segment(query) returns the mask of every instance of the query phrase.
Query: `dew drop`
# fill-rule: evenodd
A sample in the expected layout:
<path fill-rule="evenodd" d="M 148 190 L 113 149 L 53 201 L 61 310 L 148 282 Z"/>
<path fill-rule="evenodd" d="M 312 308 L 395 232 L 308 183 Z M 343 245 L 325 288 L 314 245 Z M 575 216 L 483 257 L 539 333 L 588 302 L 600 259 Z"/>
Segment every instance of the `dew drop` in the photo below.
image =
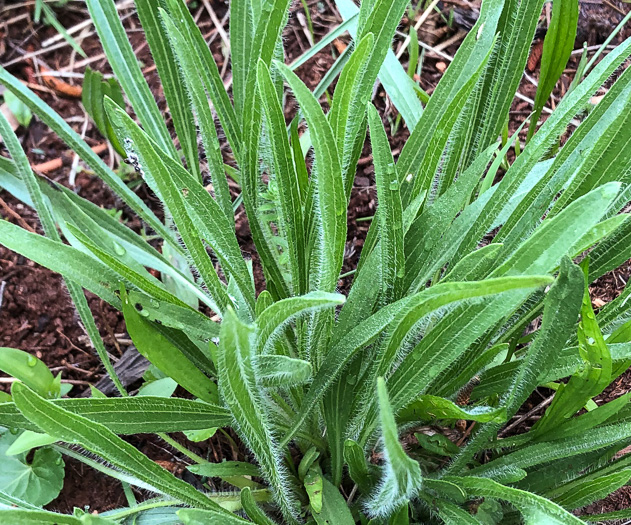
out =
<path fill-rule="evenodd" d="M 124 256 L 126 253 L 126 252 L 125 248 L 116 242 L 114 240 L 113 244 L 115 253 L 120 256 Z"/>
<path fill-rule="evenodd" d="M 27 362 L 28 366 L 30 367 L 34 367 L 36 366 L 38 361 L 36 357 L 32 356 L 29 356 Z"/>
<path fill-rule="evenodd" d="M 594 345 L 595 343 L 595 339 L 593 337 L 589 337 L 587 340 L 588 344 L 590 345 Z"/>
<path fill-rule="evenodd" d="M 151 306 L 155 308 L 159 308 L 160 306 L 160 302 L 155 299 L 151 298 L 150 301 Z"/>
<path fill-rule="evenodd" d="M 63 462 L 62 458 L 60 457 L 59 457 L 55 460 L 55 464 L 58 466 L 62 464 Z"/>
<path fill-rule="evenodd" d="M 18 434 L 20 431 L 20 429 L 13 427 L 9 429 L 9 432 L 14 435 Z"/>
<path fill-rule="evenodd" d="M 354 385 L 356 382 L 356 376 L 351 374 L 346 377 L 346 382 L 350 385 Z"/>
<path fill-rule="evenodd" d="M 479 40 L 481 37 L 484 29 L 485 23 L 482 23 L 478 29 L 476 36 L 476 40 Z"/>
<path fill-rule="evenodd" d="M 414 175 L 411 173 L 407 175 L 405 179 L 407 183 L 411 183 L 413 181 Z"/>
<path fill-rule="evenodd" d="M 390 181 L 389 185 L 389 189 L 393 191 L 394 191 L 398 190 L 399 186 L 399 184 L 398 180 L 394 179 Z"/>
<path fill-rule="evenodd" d="M 150 314 L 149 313 L 147 310 L 143 309 L 144 310 L 139 311 L 139 315 L 146 318 L 147 316 L 148 318 Z"/>
<path fill-rule="evenodd" d="M 189 189 L 187 188 L 182 188 L 182 190 L 181 191 L 184 198 L 187 198 L 189 194 Z"/>

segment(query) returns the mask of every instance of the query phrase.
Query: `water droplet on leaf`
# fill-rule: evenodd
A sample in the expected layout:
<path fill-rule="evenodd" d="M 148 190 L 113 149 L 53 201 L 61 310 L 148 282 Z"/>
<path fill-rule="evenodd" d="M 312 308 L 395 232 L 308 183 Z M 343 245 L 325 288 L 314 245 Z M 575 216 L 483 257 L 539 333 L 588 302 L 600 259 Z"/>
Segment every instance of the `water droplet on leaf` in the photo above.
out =
<path fill-rule="evenodd" d="M 32 356 L 29 356 L 27 362 L 28 366 L 30 367 L 34 367 L 36 366 L 38 361 L 36 357 Z"/>

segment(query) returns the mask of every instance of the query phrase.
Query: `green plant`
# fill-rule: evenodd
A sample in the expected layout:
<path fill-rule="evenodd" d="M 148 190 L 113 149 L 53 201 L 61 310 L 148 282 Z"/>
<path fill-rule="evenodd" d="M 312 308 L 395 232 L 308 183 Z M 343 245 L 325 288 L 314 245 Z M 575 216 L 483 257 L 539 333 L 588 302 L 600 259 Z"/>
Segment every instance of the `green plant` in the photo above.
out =
<path fill-rule="evenodd" d="M 167 223 L 162 223 L 47 105 L 4 70 L 0 81 L 58 133 L 155 233 L 160 250 L 87 200 L 32 172 L 11 128 L 0 119 L 0 131 L 12 158 L 0 158 L 0 185 L 38 210 L 46 236 L 31 234 L 7 222 L 0 223 L 0 243 L 63 275 L 85 326 L 110 375 L 116 377 L 80 288 L 85 288 L 123 311 L 131 339 L 155 367 L 197 399 L 129 395 L 118 381 L 118 398 L 47 399 L 26 382 L 13 384 L 11 401 L 0 404 L 1 425 L 47 434 L 59 450 L 127 483 L 157 493 L 155 498 L 95 517 L 78 509 L 72 517 L 43 511 L 0 491 L 5 523 L 125 523 L 139 516 L 166 523 L 246 523 L 237 511 L 257 524 L 309 522 L 318 524 L 387 523 L 584 523 L 571 512 L 610 493 L 631 480 L 630 456 L 616 454 L 631 443 L 630 394 L 597 407 L 592 399 L 627 368 L 631 358 L 631 288 L 594 315 L 587 286 L 631 257 L 631 219 L 621 211 L 629 200 L 631 71 L 626 70 L 553 158 L 557 142 L 594 93 L 631 54 L 631 40 L 614 49 L 558 105 L 497 184 L 492 184 L 509 147 L 496 151 L 536 27 L 542 0 L 484 0 L 479 22 L 467 37 L 423 110 L 415 93 L 392 79 L 409 78 L 389 49 L 407 0 L 363 1 L 358 13 L 347 0 L 337 0 L 356 44 L 344 58 L 329 114 L 283 60 L 281 35 L 290 1 L 231 1 L 232 101 L 225 90 L 216 64 L 181 0 L 135 1 L 159 72 L 181 149 L 177 150 L 138 67 L 111 0 L 88 0 L 87 4 L 115 74 L 143 128 L 139 127 L 114 100 L 104 99 L 108 122 L 130 161 L 163 204 Z M 348 296 L 336 293 L 347 238 L 346 210 L 367 129 L 370 134 L 379 204 Z M 222 480 L 225 492 L 203 492 L 170 474 L 118 436 L 144 432 L 157 433 L 195 462 L 190 472 Z M 180 446 L 166 433 L 183 431 L 200 440 L 229 425 L 250 450 L 244 462 L 211 463 Z M 249 263 L 243 258 L 235 233 L 234 206 L 225 172 L 237 180 L 266 283 L 257 297 Z M 412 133 L 395 164 L 384 126 L 370 99 L 378 75 Z M 557 389 L 548 410 L 529 431 L 513 436 L 503 430 L 540 384 Z M 281 102 L 286 83 L 310 131 L 299 139 L 296 126 L 287 127 Z M 238 167 L 225 168 L 209 98 Z M 198 129 L 212 179 L 213 196 L 202 186 L 197 137 Z M 466 434 L 449 440 L 449 429 L 458 420 L 470 421 Z M 196 309 L 200 301 L 221 319 L 218 323 Z M 106 466 L 75 452 L 77 445 L 106 462 Z M 304 160 L 313 151 L 312 169 Z"/>
<path fill-rule="evenodd" d="M 33 18 L 34 22 L 38 23 L 41 21 L 45 24 L 53 27 L 75 51 L 85 58 L 87 57 L 81 47 L 72 36 L 68 33 L 66 29 L 59 21 L 52 7 L 44 0 L 35 0 L 34 14 Z M 62 0 L 53 3 L 53 7 L 62 7 L 69 2 L 66 0 Z"/>

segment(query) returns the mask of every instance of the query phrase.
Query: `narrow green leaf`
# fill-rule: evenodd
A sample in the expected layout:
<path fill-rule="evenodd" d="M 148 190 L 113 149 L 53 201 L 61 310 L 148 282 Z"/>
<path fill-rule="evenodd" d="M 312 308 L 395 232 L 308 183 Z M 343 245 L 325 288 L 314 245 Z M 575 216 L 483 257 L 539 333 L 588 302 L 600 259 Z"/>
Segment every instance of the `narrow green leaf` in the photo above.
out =
<path fill-rule="evenodd" d="M 534 109 L 528 134 L 528 140 L 533 135 L 540 115 L 544 105 L 562 74 L 573 50 L 577 31 L 577 25 L 579 14 L 579 0 L 562 0 L 552 5 L 552 14 L 550 24 L 547 30 L 542 53 L 539 82 L 535 99 Z"/>
<path fill-rule="evenodd" d="M 30 197 L 39 217 L 46 236 L 61 245 L 61 240 L 51 213 L 44 200 L 44 196 L 27 158 L 4 116 L 0 120 L 0 133 L 14 161 L 18 175 L 27 188 Z M 90 339 L 107 372 L 110 376 L 119 392 L 123 395 L 125 391 L 110 361 L 101 337 L 82 289 L 76 282 L 66 282 L 68 290 L 75 305 L 80 318 Z"/>
<path fill-rule="evenodd" d="M 244 112 L 244 107 L 246 103 L 246 84 L 248 73 L 248 68 L 251 63 L 251 54 L 253 50 L 254 29 L 258 28 L 252 12 L 251 2 L 247 0 L 237 0 L 230 3 L 230 49 L 233 80 L 233 93 L 236 113 L 240 119 Z"/>
<path fill-rule="evenodd" d="M 0 82 L 13 92 L 21 100 L 74 151 L 78 154 L 113 191 L 136 213 L 177 250 L 179 250 L 179 246 L 165 226 L 131 189 L 126 185 L 122 178 L 113 173 L 101 159 L 88 146 L 72 128 L 39 97 L 4 69 L 0 67 Z"/>
<path fill-rule="evenodd" d="M 306 293 L 308 287 L 305 259 L 305 233 L 303 229 L 304 224 L 299 191 L 300 186 L 292 159 L 290 146 L 281 102 L 278 97 L 270 72 L 264 62 L 258 61 L 257 84 L 262 104 L 271 151 L 273 175 L 279 188 L 280 206 L 279 212 L 280 228 L 286 239 L 289 258 L 292 287 L 295 296 Z"/>
<path fill-rule="evenodd" d="M 450 502 L 442 500 L 436 500 L 436 506 L 438 507 L 439 515 L 446 525 L 478 525 L 482 523 L 465 510 Z"/>
<path fill-rule="evenodd" d="M 214 510 L 183 509 L 177 511 L 177 515 L 184 525 L 206 525 L 213 522 L 217 523 L 219 520 L 227 525 L 234 525 L 249 524 L 250 522 L 233 514 L 221 513 Z"/>
<path fill-rule="evenodd" d="M 403 242 L 403 216 L 400 189 L 400 175 L 397 173 L 386 133 L 376 108 L 371 103 L 368 107 L 368 117 L 371 135 L 371 140 L 375 169 L 375 175 L 379 208 L 377 213 L 379 222 L 382 276 L 381 281 L 381 304 L 387 304 L 398 297 L 401 290 L 402 280 L 405 270 L 405 258 Z"/>
<path fill-rule="evenodd" d="M 162 87 L 177 136 L 184 156 L 186 160 L 188 170 L 196 179 L 201 180 L 197 135 L 192 113 L 189 105 L 186 90 L 175 59 L 175 47 L 171 47 L 159 11 L 161 2 L 152 0 L 136 0 L 135 4 L 140 21 L 160 78 Z"/>
<path fill-rule="evenodd" d="M 218 337 L 219 333 L 219 323 L 212 321 L 200 312 L 187 306 L 182 306 L 165 301 L 159 301 L 153 296 L 134 290 L 127 290 L 130 302 L 138 309 L 138 304 L 147 321 L 153 321 L 168 327 L 185 332 L 190 338 L 207 344 L 214 337 Z"/>
<path fill-rule="evenodd" d="M 398 413 L 396 419 L 400 422 L 408 422 L 433 421 L 437 419 L 454 420 L 460 420 L 460 419 L 484 423 L 494 421 L 504 421 L 506 417 L 506 411 L 504 407 L 493 408 L 488 406 L 470 407 L 463 408 L 451 401 L 440 397 L 429 395 L 422 395 L 415 401 L 406 407 Z"/>
<path fill-rule="evenodd" d="M 56 406 L 63 410 L 93 421 L 106 427 L 115 434 L 132 434 L 202 430 L 207 428 L 229 426 L 233 419 L 225 408 L 210 404 L 183 399 L 143 396 L 121 398 L 59 399 L 50 401 Z M 35 431 L 39 428 L 21 415 L 14 403 L 1 403 L 0 408 L 0 425 L 7 427 L 15 427 Z"/>
<path fill-rule="evenodd" d="M 205 249 L 196 226 L 187 212 L 184 202 L 186 197 L 174 184 L 170 171 L 183 170 L 176 162 L 170 162 L 168 157 L 163 158 L 157 150 L 148 135 L 141 130 L 128 115 L 115 105 L 106 100 L 106 108 L 114 126 L 128 155 L 137 159 L 148 181 L 152 180 L 167 204 L 184 242 L 195 263 L 196 267 L 209 290 L 216 309 L 220 314 L 231 302 L 224 286 L 220 281 L 216 271 Z"/>
<path fill-rule="evenodd" d="M 596 320 L 591 301 L 587 279 L 588 266 L 584 265 L 585 277 L 584 292 L 581 310 L 581 319 L 578 330 L 579 346 L 579 352 L 584 364 L 579 371 L 571 377 L 569 382 L 558 389 L 552 403 L 543 416 L 534 426 L 532 430 L 536 435 L 540 436 L 556 428 L 563 421 L 570 418 L 595 396 L 601 393 L 609 384 L 612 378 L 612 358 Z"/>
<path fill-rule="evenodd" d="M 101 457 L 117 468 L 127 472 L 132 472 L 134 476 L 153 487 L 159 492 L 166 494 L 185 503 L 205 509 L 215 509 L 225 515 L 229 514 L 203 494 L 187 483 L 178 479 L 141 453 L 134 447 L 118 437 L 104 426 L 67 411 L 42 398 L 20 383 L 15 383 L 12 388 L 12 395 L 19 410 L 26 417 L 47 433 L 69 443 L 79 444 L 91 452 Z"/>
<path fill-rule="evenodd" d="M 581 306 L 584 293 L 582 271 L 567 258 L 563 258 L 559 275 L 547 296 L 545 302 L 541 327 L 535 340 L 528 350 L 520 365 L 507 401 L 508 416 L 512 417 L 538 385 L 540 370 L 547 370 L 551 367 L 555 357 L 561 350 L 574 326 Z"/>
<path fill-rule="evenodd" d="M 388 48 L 384 59 L 378 74 L 381 82 L 396 108 L 401 114 L 409 129 L 414 129 L 424 110 L 416 95 L 414 84 L 408 76 L 392 50 Z M 342 17 L 350 23 L 348 30 L 353 38 L 357 39 L 358 34 L 365 38 L 367 32 L 374 32 L 374 28 L 370 30 L 365 29 L 368 16 L 376 3 L 372 1 L 365 1 L 361 3 L 362 14 L 357 6 L 350 0 L 336 0 L 336 4 Z M 387 18 L 376 19 L 378 23 L 385 23 Z M 400 21 L 395 15 L 391 15 L 392 20 Z M 392 36 L 390 40 L 384 39 L 390 47 Z"/>
<path fill-rule="evenodd" d="M 437 269 L 445 265 L 450 256 L 449 249 L 441 242 L 441 238 L 448 239 L 446 232 L 452 223 L 454 230 L 457 223 L 453 222 L 461 210 L 466 207 L 474 189 L 489 163 L 497 147 L 488 147 L 469 167 L 431 206 L 426 208 L 411 224 L 405 239 L 406 265 L 406 271 L 404 289 L 419 290 Z M 464 220 L 474 207 L 460 215 Z"/>
<path fill-rule="evenodd" d="M 18 525 L 50 524 L 53 525 L 84 525 L 88 522 L 83 521 L 76 517 L 43 510 L 9 509 L 0 509 L 0 518 L 3 522 Z M 101 519 L 98 525 L 102 525 L 115 524 L 109 520 Z"/>
<path fill-rule="evenodd" d="M 369 62 L 374 52 L 374 37 L 373 33 L 367 33 L 357 45 L 343 69 L 335 89 L 331 110 L 328 117 L 338 145 L 346 198 L 349 199 L 355 175 L 357 158 L 353 157 L 355 143 L 359 140 L 362 146 L 366 135 L 360 136 L 363 125 L 368 98 L 365 96 L 370 87 L 364 84 L 366 80 L 372 78 L 371 87 L 374 82 L 374 76 L 366 70 L 371 66 Z"/>
<path fill-rule="evenodd" d="M 256 525 L 276 525 L 276 523 L 265 514 L 264 511 L 259 508 L 255 500 L 249 487 L 244 487 L 241 491 L 241 503 L 246 514 Z"/>
<path fill-rule="evenodd" d="M 183 36 L 188 39 L 189 45 L 185 48 L 197 50 L 192 55 L 201 59 L 203 66 L 197 73 L 202 77 L 205 87 L 209 94 L 222 126 L 223 130 L 236 158 L 239 159 L 242 147 L 241 140 L 241 130 L 237 122 L 236 114 L 222 80 L 218 67 L 210 50 L 186 3 L 181 0 L 167 0 L 168 11 L 172 16 L 171 20 Z"/>
<path fill-rule="evenodd" d="M 553 145 L 558 138 L 564 131 L 571 118 L 584 107 L 593 93 L 609 76 L 628 55 L 631 49 L 631 38 L 619 46 L 600 62 L 590 75 L 569 95 L 562 100 L 555 111 L 547 120 L 525 149 L 512 165 L 499 184 L 494 187 L 498 189 L 492 198 L 484 202 L 482 210 L 471 225 L 468 241 L 459 247 L 455 257 L 459 259 L 474 248 L 485 234 L 491 230 L 496 220 L 501 217 L 502 211 L 518 191 L 548 148 Z"/>
<path fill-rule="evenodd" d="M 268 387 L 282 387 L 284 388 L 308 382 L 312 377 L 312 365 L 307 361 L 302 360 L 280 355 L 259 355 L 256 359 L 256 364 L 262 385 Z"/>
<path fill-rule="evenodd" d="M 59 394 L 59 385 L 55 383 L 55 378 L 48 368 L 40 359 L 21 350 L 10 348 L 0 347 L 0 370 L 9 375 L 23 382 L 40 395 L 48 398 L 57 397 Z"/>
<path fill-rule="evenodd" d="M 372 515 L 385 517 L 392 513 L 395 509 L 404 504 L 414 497 L 421 488 L 423 480 L 419 464 L 405 453 L 399 441 L 397 428 L 394 416 L 389 402 L 384 379 L 380 377 L 377 381 L 377 389 L 382 435 L 384 446 L 384 454 L 386 463 L 384 476 L 376 492 L 367 503 L 367 508 Z"/>
<path fill-rule="evenodd" d="M 557 440 L 532 444 L 521 448 L 491 461 L 482 466 L 474 468 L 471 472 L 475 475 L 486 473 L 505 466 L 510 466 L 524 469 L 561 459 L 576 456 L 608 447 L 619 443 L 624 445 L 631 436 L 631 423 L 624 422 L 618 424 L 614 424 L 593 428 L 580 434 Z"/>
<path fill-rule="evenodd" d="M 506 1 L 496 30 L 499 34 L 497 50 L 492 56 L 480 90 L 480 99 L 482 103 L 471 125 L 475 134 L 473 143 L 480 151 L 496 141 L 508 118 L 509 110 L 521 80 L 543 4 L 543 0 L 525 0 L 518 3 L 514 1 Z M 478 152 L 474 147 L 471 152 L 474 156 Z"/>
<path fill-rule="evenodd" d="M 314 45 L 292 62 L 289 67 L 294 71 L 311 59 L 345 32 L 347 31 L 352 24 L 356 24 L 357 15 L 354 15 L 337 26 L 332 29 Z"/>
<path fill-rule="evenodd" d="M 278 332 L 290 322 L 298 316 L 323 309 L 337 306 L 343 304 L 345 299 L 343 295 L 323 292 L 312 292 L 303 296 L 284 299 L 270 305 L 258 316 L 257 323 L 257 354 L 264 354 L 268 346 Z"/>
<path fill-rule="evenodd" d="M 161 150 L 172 157 L 177 158 L 176 150 L 166 127 L 165 121 L 155 101 L 138 63 L 137 58 L 128 40 L 113 0 L 87 0 L 87 7 L 111 66 L 145 129 L 160 146 Z"/>
<path fill-rule="evenodd" d="M 216 393 L 217 389 L 216 385 L 197 368 L 181 351 L 159 332 L 155 329 L 153 324 L 145 320 L 142 315 L 130 301 L 124 289 L 121 289 L 122 310 L 125 318 L 127 329 L 138 351 L 160 370 L 175 381 L 185 389 L 204 401 L 212 403 L 217 401 Z"/>
<path fill-rule="evenodd" d="M 264 477 L 269 481 L 276 500 L 286 520 L 294 523 L 295 503 L 286 486 L 284 470 L 280 461 L 280 454 L 274 438 L 262 395 L 258 386 L 253 363 L 253 343 L 254 329 L 240 321 L 231 310 L 227 310 L 221 327 L 219 348 L 216 352 L 219 375 L 219 385 L 225 401 L 234 416 L 240 435 L 258 459 Z"/>
<path fill-rule="evenodd" d="M 472 77 L 480 74 L 480 65 L 487 60 L 488 53 L 493 49 L 497 26 L 504 4 L 502 0 L 485 2 L 482 6 L 480 17 L 459 48 L 452 63 L 443 76 L 432 95 L 418 124 L 414 127 L 410 137 L 406 143 L 399 159 L 397 167 L 402 175 L 406 176 L 411 173 L 415 174 L 422 167 L 420 163 L 443 116 L 449 119 L 454 115 L 446 115 L 446 108 L 458 107 L 458 103 L 453 102 L 456 97 L 465 90 L 470 89 L 474 86 L 466 87 Z M 413 192 L 409 191 L 404 196 L 404 208 L 414 197 Z M 485 149 L 491 144 L 486 144 L 481 150 Z"/>
<path fill-rule="evenodd" d="M 93 120 L 101 134 L 110 141 L 112 145 L 119 154 L 124 153 L 117 138 L 114 134 L 104 109 L 104 96 L 106 95 L 113 99 L 122 107 L 124 106 L 124 100 L 120 86 L 114 77 L 108 82 L 104 80 L 102 73 L 93 70 L 87 66 L 84 76 L 82 87 L 82 103 L 85 109 Z"/>
<path fill-rule="evenodd" d="M 520 510 L 528 523 L 544 523 L 552 525 L 578 525 L 584 522 L 554 503 L 541 496 L 503 485 L 490 479 L 470 476 L 471 477 L 448 477 L 447 481 L 452 481 L 465 490 L 471 496 L 499 499 L 509 502 Z"/>
<path fill-rule="evenodd" d="M 277 62 L 276 65 L 284 76 L 297 99 L 309 125 L 314 147 L 317 177 L 316 181 L 321 232 L 318 248 L 323 251 L 318 266 L 318 276 L 315 289 L 332 292 L 335 288 L 342 264 L 346 233 L 346 200 L 338 151 L 331 127 L 325 116 L 319 103 L 300 79 L 283 64 Z"/>
<path fill-rule="evenodd" d="M 377 377 L 391 372 L 395 361 L 399 365 L 389 378 L 392 406 L 397 412 L 416 399 L 433 379 L 449 365 L 444 355 L 433 355 L 424 349 L 424 341 L 432 339 L 426 336 L 421 342 L 402 356 L 398 354 L 409 333 L 422 318 L 435 310 L 449 304 L 481 297 L 499 296 L 491 301 L 501 301 L 502 297 L 510 298 L 516 290 L 526 290 L 544 286 L 552 282 L 551 278 L 543 276 L 526 276 L 513 278 L 495 279 L 465 283 L 446 283 L 433 286 L 414 296 L 409 305 L 398 317 L 393 324 L 388 337 L 377 355 L 359 399 L 365 402 L 363 410 L 357 413 L 351 426 L 356 429 L 361 429 L 360 444 L 366 443 L 376 423 L 376 409 L 375 404 L 366 393 Z M 460 304 L 458 308 L 467 309 Z"/>
<path fill-rule="evenodd" d="M 581 483 L 572 484 L 571 488 L 558 495 L 552 495 L 551 497 L 555 502 L 563 507 L 571 510 L 583 507 L 591 503 L 605 498 L 612 493 L 628 483 L 631 478 L 631 469 L 624 469 L 624 470 Z"/>
<path fill-rule="evenodd" d="M 121 278 L 105 265 L 91 257 L 71 247 L 25 230 L 6 221 L 0 221 L 0 244 L 55 272 L 59 273 L 97 295 L 116 307 L 120 307 L 120 301 L 114 292 Z"/>
<path fill-rule="evenodd" d="M 187 89 L 187 104 L 190 99 L 199 128 L 217 201 L 223 211 L 231 222 L 234 216 L 230 194 L 224 168 L 222 155 L 215 125 L 202 80 L 199 76 L 199 72 L 204 70 L 204 66 L 199 56 L 195 53 L 190 52 L 191 43 L 180 32 L 174 22 L 165 11 L 161 10 L 162 19 L 182 73 L 183 81 Z M 198 163 L 199 152 L 196 139 L 195 142 L 195 162 Z"/>
<path fill-rule="evenodd" d="M 189 471 L 202 476 L 211 477 L 217 477 L 221 478 L 235 476 L 246 476 L 261 477 L 261 474 L 259 470 L 256 466 L 249 463 L 234 461 L 226 461 L 219 463 L 201 463 L 187 467 Z"/>

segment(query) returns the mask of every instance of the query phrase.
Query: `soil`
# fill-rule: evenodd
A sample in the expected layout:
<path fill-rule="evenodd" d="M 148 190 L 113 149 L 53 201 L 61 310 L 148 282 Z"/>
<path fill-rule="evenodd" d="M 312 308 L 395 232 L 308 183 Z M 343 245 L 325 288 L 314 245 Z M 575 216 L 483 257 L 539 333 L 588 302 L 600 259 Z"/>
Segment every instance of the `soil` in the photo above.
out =
<path fill-rule="evenodd" d="M 6 283 L 0 298 L 0 346 L 21 348 L 34 354 L 73 385 L 72 396 L 78 396 L 103 375 L 103 370 L 86 337 L 59 276 L 0 246 L 0 283 Z M 25 53 L 43 51 L 42 44 L 57 33 L 52 27 L 34 23 L 27 12 L 9 7 L 0 8 L 0 62 L 19 78 L 34 84 L 42 98 L 79 132 L 83 131 L 90 146 L 101 144 L 104 140 L 90 121 L 83 130 L 85 115 L 79 99 L 63 97 L 43 84 L 37 73 L 42 67 L 55 71 L 85 72 L 86 61 L 67 47 L 52 48 L 36 56 L 35 61 L 22 59 Z M 121 220 L 137 231 L 141 224 L 95 176 L 79 171 L 74 187 L 68 181 L 72 155 L 64 144 L 35 118 L 27 129 L 19 129 L 18 134 L 32 164 L 36 165 L 59 157 L 65 157 L 64 166 L 47 174 L 50 178 L 71 188 L 83 197 L 108 209 L 122 209 Z M 74 506 L 100 512 L 126 505 L 126 499 L 119 482 L 104 476 L 74 459 L 67 458 L 64 490 L 47 508 L 68 513 Z M 343 273 L 355 269 L 376 205 L 376 193 L 370 147 L 364 147 L 348 210 L 348 233 Z M 445 23 L 446 18 L 436 13 L 427 18 L 419 35 L 424 42 L 440 47 L 448 55 L 454 55 L 475 13 L 460 0 L 443 2 L 443 9 L 460 8 L 451 27 Z M 89 303 L 108 350 L 115 361 L 130 345 L 121 314 L 96 297 L 88 294 Z M 629 7 L 615 0 L 613 4 L 582 6 L 583 30 L 589 43 L 602 42 Z M 120 11 L 132 46 L 161 109 L 167 109 L 156 70 L 136 17 L 129 8 Z M 296 71 L 310 88 L 315 87 L 349 41 L 348 37 L 341 37 Z M 300 0 L 295 0 L 284 40 L 288 63 L 311 47 Z M 135 436 L 128 441 L 181 476 L 186 460 L 155 436 Z M 197 453 L 220 462 L 223 458 L 246 460 L 245 449 L 235 450 L 232 439 L 218 433 L 203 445 L 189 443 L 181 434 L 175 437 Z M 407 128 L 396 124 L 396 113 L 382 88 L 377 88 L 375 103 L 383 117 L 394 151 L 398 153 L 409 135 Z M 0 191 L 0 216 L 14 223 L 41 232 L 37 218 L 31 210 L 6 192 Z M 620 293 L 629 278 L 631 264 L 600 278 L 591 289 L 593 300 L 605 304 Z M 319 2 L 308 0 L 316 42 L 342 21 L 330 0 Z M 221 70 L 225 64 L 221 38 L 202 2 L 189 2 Z M 431 95 L 448 64 L 444 57 L 431 52 L 425 54 L 420 86 Z M 89 67 L 105 74 L 111 73 L 98 40 L 90 27 L 78 36 L 89 59 Z M 264 281 L 243 211 L 239 210 L 236 228 L 243 253 L 253 256 L 257 288 L 262 289 Z M 618 510 L 631 507 L 631 490 L 625 487 L 608 498 L 587 508 L 588 513 Z M 87 18 L 83 4 L 71 2 L 55 10 L 62 24 L 69 29 Z M 528 102 L 516 101 L 511 109 L 509 128 L 512 133 L 531 112 Z M 602 395 L 604 401 L 631 390 L 631 372 L 626 372 Z M 575 54 L 555 92 L 557 101 L 568 88 L 575 72 L 579 57 Z M 142 184 L 135 190 L 158 213 L 162 213 L 156 199 Z M 227 1 L 209 0 L 218 19 L 226 22 Z M 530 74 L 538 76 L 537 52 L 542 40 L 533 43 Z M 536 86 L 525 78 L 520 88 L 522 94 L 534 99 Z M 353 277 L 345 277 L 339 283 L 341 291 L 349 288 Z M 404 20 L 400 30 L 406 34 L 414 18 Z M 70 85 L 80 85 L 82 78 L 62 78 Z M 2 373 L 0 387 L 9 389 L 8 378 Z M 102 156 L 106 163 L 114 161 L 107 152 Z M 614 43 L 629 35 L 627 27 Z"/>

